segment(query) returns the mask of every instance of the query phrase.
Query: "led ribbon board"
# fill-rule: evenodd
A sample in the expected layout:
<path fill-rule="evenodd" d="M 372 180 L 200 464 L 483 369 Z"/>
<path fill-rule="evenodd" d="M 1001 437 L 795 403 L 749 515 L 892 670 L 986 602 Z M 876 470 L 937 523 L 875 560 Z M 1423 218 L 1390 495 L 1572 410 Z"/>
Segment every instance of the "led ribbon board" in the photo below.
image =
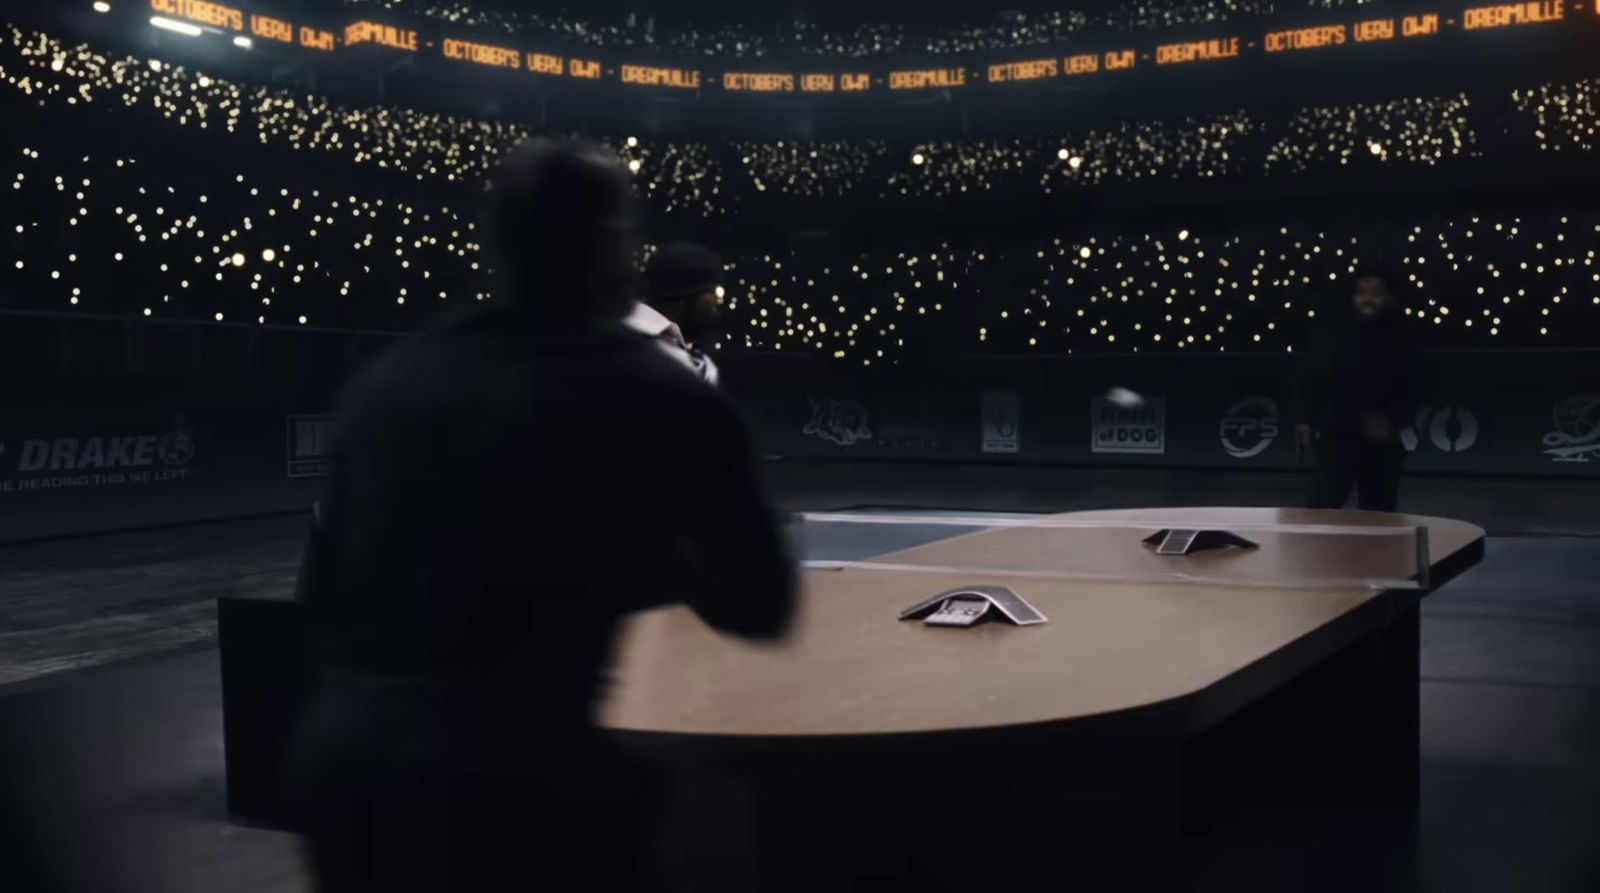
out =
<path fill-rule="evenodd" d="M 951 57 L 957 64 L 908 69 L 887 64 L 878 70 L 819 70 L 819 66 L 749 70 L 737 60 L 694 67 L 640 59 L 601 60 L 568 56 L 549 47 L 525 47 L 500 39 L 481 39 L 453 32 L 449 25 L 423 20 L 416 28 L 362 18 L 337 25 L 309 24 L 210 0 L 149 0 L 149 10 L 160 16 L 228 34 L 255 37 L 276 45 L 323 52 L 367 48 L 435 56 L 452 63 L 519 71 L 545 78 L 611 82 L 627 86 L 678 92 L 712 91 L 728 94 L 863 94 L 949 91 L 1107 77 L 1145 66 L 1226 65 L 1244 59 L 1311 53 L 1340 53 L 1361 45 L 1420 43 L 1447 33 L 1554 27 L 1577 20 L 1593 25 L 1600 14 L 1600 0 L 1595 0 L 1590 15 L 1572 15 L 1584 5 L 1555 0 L 1479 5 L 1394 16 L 1376 16 L 1357 10 L 1342 18 L 1287 27 L 1280 22 L 1178 40 L 1156 36 L 1133 46 L 1131 38 L 1107 38 L 1125 45 L 1093 48 L 1068 44 L 1048 55 L 1033 48 L 957 54 Z"/>

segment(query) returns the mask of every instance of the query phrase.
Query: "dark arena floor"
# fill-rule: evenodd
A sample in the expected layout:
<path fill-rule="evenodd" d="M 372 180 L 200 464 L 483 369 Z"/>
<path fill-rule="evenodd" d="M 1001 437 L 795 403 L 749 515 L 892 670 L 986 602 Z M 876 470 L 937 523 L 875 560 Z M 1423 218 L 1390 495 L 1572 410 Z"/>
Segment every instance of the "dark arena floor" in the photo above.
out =
<path fill-rule="evenodd" d="M 1403 507 L 1418 513 L 1450 511 L 1491 531 L 1483 563 L 1425 602 L 1421 632 L 1422 798 L 1414 816 L 1263 806 L 1182 840 L 1178 889 L 1189 891 L 1291 890 L 1589 891 L 1600 876 L 1600 853 L 1592 844 L 1600 803 L 1600 532 L 1585 511 L 1595 494 L 1526 482 L 1505 486 L 1420 478 L 1409 482 Z M 225 807 L 221 694 L 213 607 L 218 595 L 285 597 L 293 590 L 304 517 L 269 517 L 3 546 L 0 729 L 25 729 L 47 754 L 29 776 L 55 793 L 49 827 L 66 829 L 117 866 L 122 890 L 226 890 L 241 893 L 286 893 L 310 889 L 293 835 L 230 823 Z M 966 532 L 960 526 L 805 520 L 806 513 L 845 513 L 877 518 L 978 514 L 1005 517 L 1087 508 L 1214 503 L 1225 492 L 1243 503 L 1272 504 L 1301 483 L 1296 477 L 1228 479 L 1201 475 L 825 465 L 772 469 L 799 553 L 807 560 L 853 561 Z"/>

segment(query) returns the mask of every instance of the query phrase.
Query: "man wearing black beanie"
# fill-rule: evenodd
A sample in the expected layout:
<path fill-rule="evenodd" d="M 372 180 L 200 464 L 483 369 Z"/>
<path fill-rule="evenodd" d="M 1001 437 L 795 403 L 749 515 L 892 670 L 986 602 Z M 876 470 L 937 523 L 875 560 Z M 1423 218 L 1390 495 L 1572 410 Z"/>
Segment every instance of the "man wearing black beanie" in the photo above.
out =
<path fill-rule="evenodd" d="M 690 242 L 673 242 L 661 246 L 646 263 L 645 275 L 648 291 L 647 303 L 637 303 L 624 321 L 629 327 L 657 341 L 668 354 L 711 384 L 718 383 L 718 369 L 696 342 L 715 336 L 721 316 L 721 303 L 723 295 L 723 263 L 717 255 L 705 247 Z"/>

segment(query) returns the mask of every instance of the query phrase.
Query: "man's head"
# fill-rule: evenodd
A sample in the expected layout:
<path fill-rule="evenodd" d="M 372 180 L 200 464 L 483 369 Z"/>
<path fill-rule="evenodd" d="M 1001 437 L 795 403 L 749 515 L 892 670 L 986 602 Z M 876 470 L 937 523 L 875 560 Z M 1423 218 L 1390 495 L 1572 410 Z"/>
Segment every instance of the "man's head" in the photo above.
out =
<path fill-rule="evenodd" d="M 1361 320 L 1373 320 L 1385 316 L 1391 309 L 1394 299 L 1390 274 L 1379 266 L 1369 266 L 1358 269 L 1355 275 L 1352 297 L 1353 307 L 1356 317 Z"/>
<path fill-rule="evenodd" d="M 632 260 L 636 244 L 638 214 L 629 178 L 614 155 L 591 143 L 540 138 L 518 145 L 502 160 L 489 190 L 488 239 L 504 282 L 502 298 L 520 303 L 543 316 L 623 316 L 631 300 Z"/>
<path fill-rule="evenodd" d="M 679 326 L 685 337 L 692 340 L 716 331 L 721 320 L 723 269 L 722 261 L 716 254 L 700 245 L 687 242 L 673 242 L 661 246 L 648 261 L 645 272 L 649 296 L 648 303 Z"/>

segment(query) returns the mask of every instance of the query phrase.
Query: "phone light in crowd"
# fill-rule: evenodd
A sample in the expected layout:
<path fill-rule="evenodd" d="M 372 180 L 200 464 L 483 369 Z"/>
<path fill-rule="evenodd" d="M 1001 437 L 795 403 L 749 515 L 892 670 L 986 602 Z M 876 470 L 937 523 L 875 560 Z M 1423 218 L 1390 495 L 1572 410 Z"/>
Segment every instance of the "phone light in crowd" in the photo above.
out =
<path fill-rule="evenodd" d="M 243 36 L 235 36 L 231 39 L 234 45 L 243 49 L 251 49 L 253 45 L 253 42 L 251 38 Z"/>
<path fill-rule="evenodd" d="M 197 37 L 204 33 L 202 29 L 195 25 L 159 16 L 155 16 L 150 19 L 150 24 L 154 27 L 192 37 Z"/>
<path fill-rule="evenodd" d="M 96 0 L 92 6 L 95 12 L 104 14 L 109 12 L 111 9 L 111 4 L 102 0 Z"/>
<path fill-rule="evenodd" d="M 922 153 L 918 152 L 913 154 L 911 160 L 913 164 L 919 166 L 923 164 L 925 160 L 925 156 Z"/>

